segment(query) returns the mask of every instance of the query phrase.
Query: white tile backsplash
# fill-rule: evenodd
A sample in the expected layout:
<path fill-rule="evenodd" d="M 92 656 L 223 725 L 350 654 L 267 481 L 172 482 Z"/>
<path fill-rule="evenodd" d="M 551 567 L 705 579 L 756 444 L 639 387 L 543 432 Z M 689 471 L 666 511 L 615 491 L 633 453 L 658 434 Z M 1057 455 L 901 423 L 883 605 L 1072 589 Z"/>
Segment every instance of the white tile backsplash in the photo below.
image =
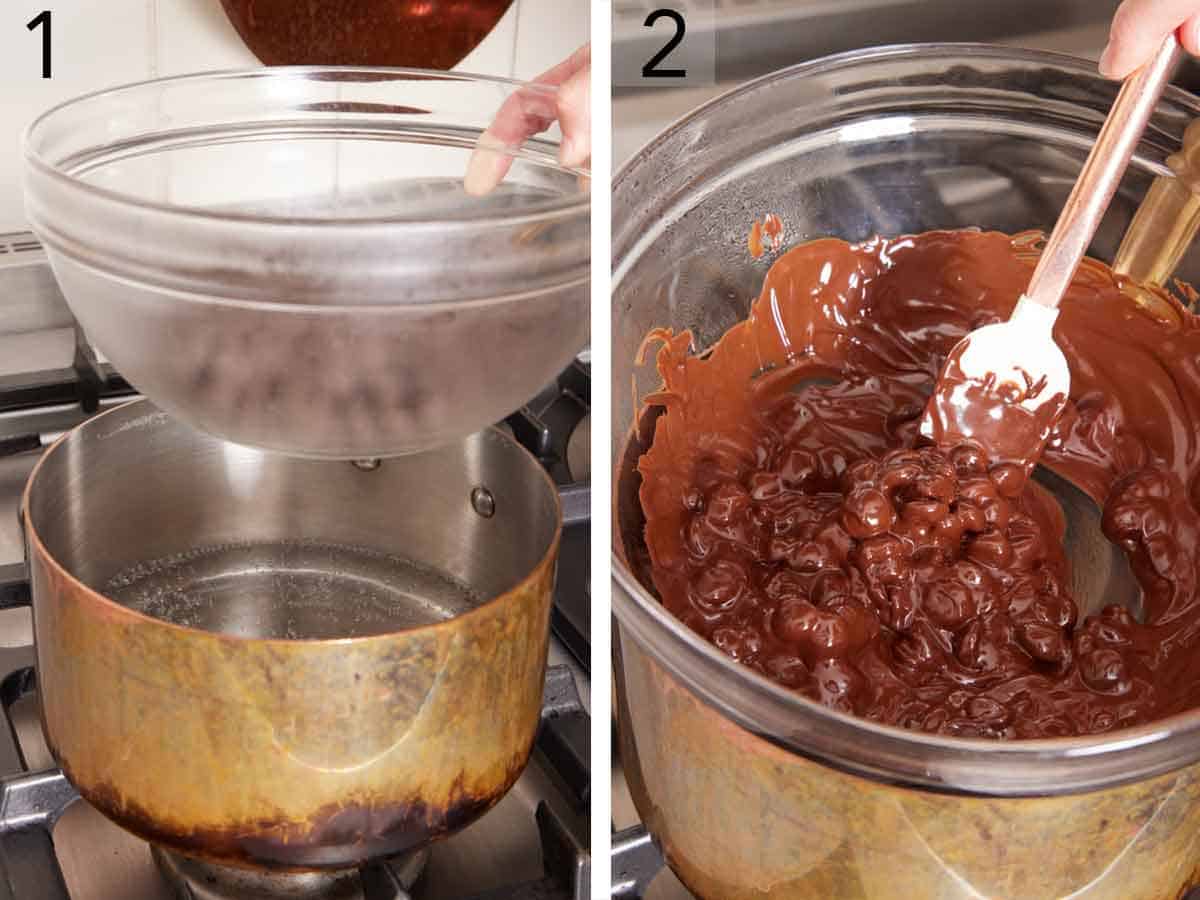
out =
<path fill-rule="evenodd" d="M 20 186 L 20 135 L 37 114 L 57 103 L 87 91 L 151 77 L 258 65 L 229 22 L 218 0 L 4 0 L 0 17 L 0 78 L 5 87 L 0 94 L 0 232 L 27 229 Z M 588 38 L 589 16 L 588 0 L 515 0 L 491 34 L 459 65 L 461 71 L 531 79 L 567 56 Z M 53 10 L 54 48 L 53 79 L 41 80 L 40 35 L 25 30 L 25 24 L 47 6 Z M 348 154 L 344 164 L 370 165 L 361 154 Z M 199 190 L 198 186 L 180 184 L 176 196 Z M 372 180 L 369 174 L 349 181 Z"/>
<path fill-rule="evenodd" d="M 260 64 L 244 44 L 226 15 L 219 0 L 149 0 L 155 12 L 157 37 L 155 48 L 158 74 L 164 76 L 194 72 L 253 67 Z"/>
<path fill-rule="evenodd" d="M 519 6 L 524 0 L 515 0 L 489 34 L 455 68 L 461 71 L 495 76 L 512 77 L 515 63 L 515 52 Z"/>
<path fill-rule="evenodd" d="M 516 54 L 514 77 L 525 80 L 532 79 L 564 59 L 589 40 L 590 28 L 590 8 L 588 0 L 517 0 L 519 5 L 517 27 Z"/>
<path fill-rule="evenodd" d="M 588 0 L 515 0 L 493 31 L 457 68 L 472 73 L 506 76 L 524 80 L 532 79 L 564 59 L 588 40 L 590 25 L 590 6 Z"/>
<path fill-rule="evenodd" d="M 64 3 L 41 0 L 6 0 L 0 8 L 0 108 L 0 232 L 26 229 L 20 182 L 21 135 L 34 118 L 48 108 L 71 97 L 118 83 L 148 78 L 152 46 L 148 0 L 72 0 Z M 41 79 L 41 33 L 28 31 L 24 25 L 45 8 L 52 9 L 52 79 Z"/>

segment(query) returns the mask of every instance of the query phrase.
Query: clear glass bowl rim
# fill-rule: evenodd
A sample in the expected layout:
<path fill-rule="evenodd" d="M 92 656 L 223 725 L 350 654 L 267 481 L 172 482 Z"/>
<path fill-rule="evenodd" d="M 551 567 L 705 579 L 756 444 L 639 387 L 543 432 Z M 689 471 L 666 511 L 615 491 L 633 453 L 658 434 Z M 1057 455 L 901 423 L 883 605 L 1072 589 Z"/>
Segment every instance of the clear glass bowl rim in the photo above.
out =
<path fill-rule="evenodd" d="M 170 86 L 190 83 L 235 81 L 242 79 L 310 78 L 315 75 L 364 76 L 370 81 L 405 79 L 494 86 L 515 91 L 524 90 L 553 96 L 558 89 L 541 84 L 503 77 L 462 72 L 399 67 L 321 66 L 315 65 L 226 69 L 153 78 L 104 88 L 75 96 L 52 107 L 39 115 L 22 133 L 22 150 L 26 163 L 68 188 L 127 208 L 144 210 L 161 215 L 253 225 L 312 227 L 385 227 L 389 229 L 443 229 L 466 230 L 480 227 L 519 226 L 536 223 L 550 217 L 589 215 L 591 194 L 583 190 L 525 211 L 467 219 L 408 219 L 401 221 L 383 216 L 351 219 L 288 217 L 226 212 L 149 201 L 80 180 L 46 158 L 35 146 L 39 133 L 51 119 L 79 110 L 89 104 L 122 94 L 129 94 L 156 86 Z M 562 171 L 590 177 L 589 170 L 564 168 L 554 164 Z"/>

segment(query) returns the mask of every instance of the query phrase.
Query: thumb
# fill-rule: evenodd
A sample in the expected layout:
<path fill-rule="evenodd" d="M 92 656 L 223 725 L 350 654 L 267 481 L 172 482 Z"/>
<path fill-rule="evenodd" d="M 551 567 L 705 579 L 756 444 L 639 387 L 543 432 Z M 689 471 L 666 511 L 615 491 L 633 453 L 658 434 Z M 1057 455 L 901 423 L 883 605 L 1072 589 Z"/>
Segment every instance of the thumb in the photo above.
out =
<path fill-rule="evenodd" d="M 1200 56 L 1200 14 L 1196 14 L 1187 19 L 1179 31 L 1179 36 L 1184 49 L 1193 56 Z"/>
<path fill-rule="evenodd" d="M 1123 79 L 1149 60 L 1169 33 L 1173 32 L 1195 12 L 1196 0 L 1123 0 L 1113 17 L 1108 43 L 1099 61 L 1100 73 L 1109 78 Z M 1186 31 L 1180 35 L 1186 49 L 1189 40 Z"/>

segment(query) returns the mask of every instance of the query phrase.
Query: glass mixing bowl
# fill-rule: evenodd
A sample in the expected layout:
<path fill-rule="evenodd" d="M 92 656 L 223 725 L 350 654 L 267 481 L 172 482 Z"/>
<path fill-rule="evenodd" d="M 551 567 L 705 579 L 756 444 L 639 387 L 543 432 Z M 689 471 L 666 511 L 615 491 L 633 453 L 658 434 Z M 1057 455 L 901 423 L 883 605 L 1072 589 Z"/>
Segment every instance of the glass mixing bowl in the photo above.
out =
<path fill-rule="evenodd" d="M 462 178 L 477 140 L 501 109 L 544 125 L 554 119 L 554 90 L 500 79 L 410 70 L 270 68 L 158 80 L 88 95 L 48 111 L 30 127 L 25 144 L 27 212 L 72 310 L 90 339 L 133 385 L 175 416 L 230 441 L 299 455 L 352 458 L 390 455 L 453 442 L 509 413 L 549 382 L 587 342 L 591 213 L 586 172 L 559 167 L 555 142 L 537 137 L 505 152 L 514 163 L 502 186 L 482 197 L 466 194 Z"/>
<path fill-rule="evenodd" d="M 1200 710 L 1142 727 L 1093 737 L 1020 742 L 956 739 L 901 730 L 833 712 L 742 667 L 666 613 L 648 587 L 635 463 L 653 430 L 649 418 L 632 431 L 641 398 L 659 385 L 652 363 L 636 364 L 639 346 L 651 327 L 691 328 L 701 351 L 748 313 L 771 259 L 752 260 L 745 243 L 751 222 L 770 212 L 782 217 L 788 246 L 827 234 L 847 239 L 973 226 L 1010 232 L 1051 228 L 1117 91 L 1089 63 L 1058 55 L 971 45 L 926 45 L 865 50 L 804 64 L 754 81 L 693 112 L 645 147 L 619 173 L 614 184 L 613 401 L 615 659 L 621 756 L 638 809 L 677 874 L 700 898 L 939 898 L 1174 899 L 1197 879 L 1200 841 Z M 1110 260 L 1140 199 L 1200 107 L 1195 98 L 1173 89 L 1162 100 L 1090 252 Z M 1200 249 L 1190 251 L 1176 274 L 1190 281 L 1200 274 Z M 1072 517 L 1068 534 L 1086 523 Z"/>

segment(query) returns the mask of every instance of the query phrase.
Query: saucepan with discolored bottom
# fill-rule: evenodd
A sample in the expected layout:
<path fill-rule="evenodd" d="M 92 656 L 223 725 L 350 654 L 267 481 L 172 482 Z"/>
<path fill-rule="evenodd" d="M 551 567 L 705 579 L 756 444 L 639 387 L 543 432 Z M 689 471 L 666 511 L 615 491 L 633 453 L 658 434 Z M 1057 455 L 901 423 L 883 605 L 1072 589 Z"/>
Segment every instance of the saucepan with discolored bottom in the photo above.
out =
<path fill-rule="evenodd" d="M 47 452 L 28 481 L 22 508 L 31 578 L 43 724 L 52 752 L 82 796 L 123 827 L 161 846 L 223 864 L 283 869 L 337 868 L 417 848 L 470 823 L 505 794 L 527 762 L 539 720 L 554 569 L 561 523 L 556 489 L 535 460 L 504 433 L 491 429 L 435 451 L 370 463 L 293 459 L 227 443 L 173 420 L 146 401 L 136 401 L 85 422 Z"/>

